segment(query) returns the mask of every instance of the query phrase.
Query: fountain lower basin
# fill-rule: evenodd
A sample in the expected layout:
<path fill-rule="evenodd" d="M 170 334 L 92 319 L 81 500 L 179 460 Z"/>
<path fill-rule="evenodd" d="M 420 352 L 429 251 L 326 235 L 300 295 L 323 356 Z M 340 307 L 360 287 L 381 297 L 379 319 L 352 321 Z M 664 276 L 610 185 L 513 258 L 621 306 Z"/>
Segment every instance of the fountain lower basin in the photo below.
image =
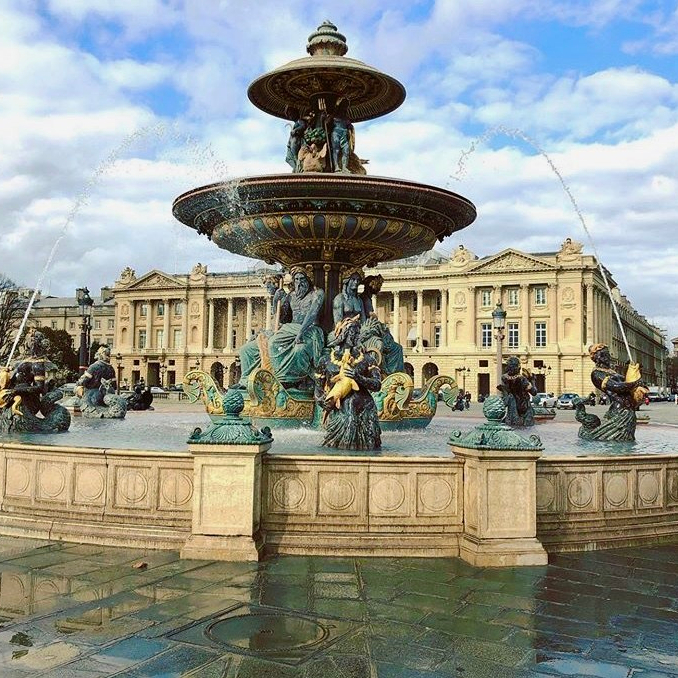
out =
<path fill-rule="evenodd" d="M 264 553 L 402 556 L 458 556 L 472 512 L 493 512 L 492 493 L 488 495 L 484 509 L 472 495 L 478 481 L 467 474 L 469 460 L 452 455 L 447 442 L 451 428 L 472 425 L 477 421 L 437 416 L 425 432 L 384 433 L 384 449 L 375 453 L 349 453 L 320 447 L 321 433 L 309 430 L 275 431 L 273 448 L 262 456 L 257 533 L 262 535 Z M 194 458 L 185 442 L 193 427 L 206 425 L 204 413 L 134 413 L 122 422 L 75 419 L 70 432 L 51 436 L 5 437 L 0 444 L 0 533 L 110 545 L 178 549 L 190 538 L 201 491 Z M 678 452 L 671 440 L 672 428 L 653 424 L 638 430 L 636 443 L 615 451 L 576 439 L 577 424 L 548 423 L 535 428 L 548 447 L 524 478 L 532 478 L 534 505 L 531 521 L 537 537 L 548 553 L 629 545 L 653 544 L 675 539 L 678 532 Z M 511 465 L 501 454 L 487 462 L 486 480 L 502 482 Z"/>

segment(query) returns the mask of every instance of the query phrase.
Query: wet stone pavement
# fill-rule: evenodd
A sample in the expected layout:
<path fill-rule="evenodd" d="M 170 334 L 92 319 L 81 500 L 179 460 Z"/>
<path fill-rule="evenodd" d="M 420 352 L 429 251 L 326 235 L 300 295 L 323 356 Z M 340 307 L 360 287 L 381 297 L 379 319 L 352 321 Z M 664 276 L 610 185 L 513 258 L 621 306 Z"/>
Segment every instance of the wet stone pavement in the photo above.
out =
<path fill-rule="evenodd" d="M 93 678 L 103 676 L 233 678 L 374 678 L 579 676 L 609 678 L 660 678 L 678 675 L 678 545 L 555 556 L 547 567 L 511 569 L 475 569 L 456 559 L 399 559 L 280 557 L 253 564 L 181 560 L 176 552 L 141 551 L 0 537 L 0 676 L 7 677 Z"/>

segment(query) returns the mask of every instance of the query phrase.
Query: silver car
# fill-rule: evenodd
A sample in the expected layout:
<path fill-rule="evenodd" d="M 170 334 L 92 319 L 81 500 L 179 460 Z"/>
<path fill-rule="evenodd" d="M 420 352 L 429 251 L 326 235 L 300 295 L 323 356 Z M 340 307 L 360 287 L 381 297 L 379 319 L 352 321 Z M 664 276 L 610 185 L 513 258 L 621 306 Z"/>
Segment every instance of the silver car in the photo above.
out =
<path fill-rule="evenodd" d="M 574 400 L 580 397 L 575 393 L 563 393 L 558 399 L 556 405 L 557 409 L 574 409 Z"/>
<path fill-rule="evenodd" d="M 557 399 L 553 394 L 545 393 L 537 393 L 533 398 L 533 402 L 539 402 L 540 406 L 548 408 L 552 408 L 556 406 Z"/>

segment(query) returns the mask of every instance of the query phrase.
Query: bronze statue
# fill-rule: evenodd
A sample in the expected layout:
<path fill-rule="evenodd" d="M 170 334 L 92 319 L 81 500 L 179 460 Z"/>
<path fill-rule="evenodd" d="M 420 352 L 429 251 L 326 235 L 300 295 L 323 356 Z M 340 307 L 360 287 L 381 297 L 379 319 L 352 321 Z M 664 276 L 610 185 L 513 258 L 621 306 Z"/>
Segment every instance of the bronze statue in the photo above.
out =
<path fill-rule="evenodd" d="M 502 376 L 501 383 L 497 387 L 501 392 L 507 411 L 504 423 L 514 427 L 525 427 L 534 425 L 534 413 L 531 402 L 531 396 L 536 395 L 537 391 L 533 378 L 526 370 L 522 370 L 519 358 L 512 356 L 506 360 L 506 370 Z"/>
<path fill-rule="evenodd" d="M 96 352 L 96 361 L 90 365 L 77 381 L 76 394 L 80 400 L 79 404 L 82 416 L 92 418 L 112 418 L 121 419 L 125 417 L 127 410 L 127 400 L 123 397 L 115 394 L 116 375 L 115 370 L 110 363 L 111 357 L 110 347 L 102 346 Z"/>
<path fill-rule="evenodd" d="M 590 440 L 613 441 L 635 441 L 636 417 L 636 410 L 643 401 L 647 391 L 640 376 L 639 366 L 635 363 L 630 364 L 625 377 L 611 367 L 611 356 L 608 346 L 602 342 L 589 347 L 589 354 L 595 365 L 591 375 L 593 385 L 608 396 L 610 405 L 602 420 L 596 415 L 586 412 L 583 400 L 575 399 L 576 418 L 582 425 L 579 430 L 579 437 Z"/>
<path fill-rule="evenodd" d="M 323 420 L 327 431 L 322 445 L 329 447 L 356 450 L 375 450 L 381 448 L 381 433 L 376 405 L 371 393 L 379 391 L 381 384 L 380 371 L 372 353 L 366 350 L 359 344 L 360 324 L 358 316 L 341 320 L 335 327 L 333 345 L 329 354 L 322 358 L 316 377 L 315 400 L 324 411 Z"/>

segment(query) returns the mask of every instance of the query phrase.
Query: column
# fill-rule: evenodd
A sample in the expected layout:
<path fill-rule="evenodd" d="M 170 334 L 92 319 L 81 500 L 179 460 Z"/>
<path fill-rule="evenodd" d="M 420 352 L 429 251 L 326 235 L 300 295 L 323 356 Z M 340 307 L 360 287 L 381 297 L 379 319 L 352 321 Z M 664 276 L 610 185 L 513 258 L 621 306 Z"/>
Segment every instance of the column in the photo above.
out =
<path fill-rule="evenodd" d="M 441 319 L 440 346 L 442 348 L 447 348 L 448 344 L 448 330 L 447 323 L 448 325 L 447 312 L 447 296 L 448 298 L 447 290 L 443 289 L 440 291 L 441 307 L 440 315 Z"/>
<path fill-rule="evenodd" d="M 246 316 L 245 337 L 245 341 L 249 341 L 251 337 L 252 331 L 252 298 L 248 297 L 246 301 Z"/>
<path fill-rule="evenodd" d="M 272 316 L 271 318 L 272 310 L 272 298 L 269 294 L 266 297 L 266 305 L 265 316 L 266 314 L 265 323 L 265 330 L 271 330 L 272 326 Z"/>
<path fill-rule="evenodd" d="M 594 343 L 593 332 L 593 285 L 589 283 L 585 285 L 586 305 L 587 312 L 586 319 L 586 343 L 587 347 Z"/>
<path fill-rule="evenodd" d="M 392 329 L 391 331 L 394 338 L 397 343 L 401 343 L 400 336 L 400 304 L 399 291 L 394 291 L 393 294 L 394 305 L 393 308 Z"/>
<path fill-rule="evenodd" d="M 554 345 L 554 350 L 558 351 L 560 335 L 559 334 L 559 320 L 557 298 L 557 289 L 555 283 L 548 283 L 547 287 L 548 289 L 548 303 L 550 323 L 547 329 L 547 345 Z"/>
<path fill-rule="evenodd" d="M 169 298 L 163 300 L 164 307 L 163 330 L 163 346 L 158 348 L 168 348 L 169 346 L 170 319 L 171 307 Z"/>
<path fill-rule="evenodd" d="M 520 284 L 521 296 L 520 300 L 522 313 L 521 314 L 520 345 L 531 346 L 532 340 L 531 336 L 530 317 L 530 289 L 529 284 Z"/>
<path fill-rule="evenodd" d="M 130 301 L 130 331 L 129 344 L 130 350 L 134 350 L 137 344 L 136 339 L 136 301 Z"/>
<path fill-rule="evenodd" d="M 188 304 L 188 298 L 184 298 L 183 303 L 182 328 L 182 350 L 186 351 L 188 346 L 188 311 L 189 313 Z"/>
<path fill-rule="evenodd" d="M 475 287 L 468 287 L 469 301 L 469 343 L 474 347 L 474 351 L 480 349 L 480 343 L 477 334 L 477 325 L 476 292 Z"/>
<path fill-rule="evenodd" d="M 146 300 L 147 309 L 146 324 L 146 348 L 153 348 L 152 327 L 152 300 Z"/>
<path fill-rule="evenodd" d="M 417 290 L 417 304 L 416 345 L 417 349 L 421 351 L 423 347 L 423 317 L 424 313 L 423 306 L 423 290 Z"/>
<path fill-rule="evenodd" d="M 209 298 L 208 303 L 208 332 L 207 351 L 213 351 L 214 347 L 214 300 Z"/>
<path fill-rule="evenodd" d="M 234 299 L 230 296 L 227 301 L 227 338 L 225 344 L 225 348 L 232 352 L 233 348 L 232 336 L 233 330 L 233 315 Z"/>

